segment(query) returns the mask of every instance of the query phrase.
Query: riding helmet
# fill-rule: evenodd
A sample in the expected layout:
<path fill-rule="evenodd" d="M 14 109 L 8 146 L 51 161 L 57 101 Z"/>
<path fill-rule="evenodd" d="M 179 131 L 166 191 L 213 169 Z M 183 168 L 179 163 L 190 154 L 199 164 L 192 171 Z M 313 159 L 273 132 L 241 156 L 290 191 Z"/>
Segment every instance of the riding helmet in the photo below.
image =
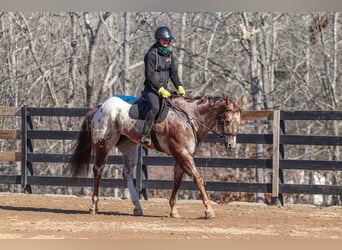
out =
<path fill-rule="evenodd" d="M 166 26 L 161 26 L 157 28 L 155 32 L 155 38 L 156 40 L 163 39 L 173 40 L 175 38 L 172 35 L 172 33 L 170 29 Z"/>

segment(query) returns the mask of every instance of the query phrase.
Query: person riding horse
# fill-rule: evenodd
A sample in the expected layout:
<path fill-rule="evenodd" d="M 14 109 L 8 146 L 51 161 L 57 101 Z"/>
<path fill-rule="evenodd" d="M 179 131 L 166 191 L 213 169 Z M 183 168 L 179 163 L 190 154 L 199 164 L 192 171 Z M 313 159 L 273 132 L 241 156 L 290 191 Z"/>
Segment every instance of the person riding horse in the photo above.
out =
<path fill-rule="evenodd" d="M 156 41 L 144 56 L 145 72 L 144 88 L 142 92 L 142 98 L 145 99 L 150 106 L 150 110 L 145 117 L 142 135 L 141 139 L 141 143 L 148 145 L 151 145 L 151 138 L 150 133 L 156 117 L 160 109 L 162 98 L 167 98 L 171 96 L 171 94 L 167 89 L 169 79 L 171 80 L 181 96 L 185 96 L 185 91 L 183 85 L 179 79 L 177 67 L 173 54 L 169 47 L 170 43 L 174 38 L 172 35 L 171 30 L 166 26 L 160 26 L 155 31 L 155 37 Z"/>

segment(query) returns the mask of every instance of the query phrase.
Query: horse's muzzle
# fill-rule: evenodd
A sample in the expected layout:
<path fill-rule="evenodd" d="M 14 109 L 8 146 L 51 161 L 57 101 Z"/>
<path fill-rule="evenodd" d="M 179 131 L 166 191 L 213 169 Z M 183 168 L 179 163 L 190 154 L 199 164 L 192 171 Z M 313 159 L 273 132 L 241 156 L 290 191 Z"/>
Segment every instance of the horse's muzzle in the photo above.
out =
<path fill-rule="evenodd" d="M 224 138 L 224 142 L 226 150 L 230 150 L 235 149 L 236 145 L 236 136 L 229 136 Z"/>

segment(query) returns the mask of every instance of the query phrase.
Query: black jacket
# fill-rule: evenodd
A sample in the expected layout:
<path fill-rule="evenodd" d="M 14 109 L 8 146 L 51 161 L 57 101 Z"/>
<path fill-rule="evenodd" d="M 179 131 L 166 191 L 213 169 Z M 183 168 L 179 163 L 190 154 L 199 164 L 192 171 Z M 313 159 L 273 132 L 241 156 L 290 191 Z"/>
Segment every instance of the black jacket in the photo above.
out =
<path fill-rule="evenodd" d="M 169 78 L 173 83 L 177 90 L 179 85 L 182 85 L 179 78 L 176 64 L 172 52 L 170 52 L 168 56 L 161 55 L 157 50 L 157 44 L 154 44 L 149 50 L 146 54 L 144 58 L 145 68 L 145 78 L 144 85 L 156 91 L 158 91 L 161 86 L 167 89 Z"/>

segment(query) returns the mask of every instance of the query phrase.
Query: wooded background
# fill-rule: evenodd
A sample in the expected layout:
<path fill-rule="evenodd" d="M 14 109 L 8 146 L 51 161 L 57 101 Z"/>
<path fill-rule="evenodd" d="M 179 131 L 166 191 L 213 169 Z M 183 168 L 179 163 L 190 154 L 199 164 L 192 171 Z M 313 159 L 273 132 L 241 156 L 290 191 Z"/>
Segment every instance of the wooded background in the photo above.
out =
<path fill-rule="evenodd" d="M 144 75 L 143 56 L 154 42 L 154 31 L 157 26 L 166 25 L 170 27 L 175 38 L 171 45 L 178 63 L 179 74 L 188 96 L 213 95 L 229 95 L 234 101 L 243 96 L 245 110 L 279 109 L 284 110 L 341 110 L 342 104 L 341 90 L 342 64 L 341 17 L 339 12 L 296 13 L 266 12 L 209 12 L 193 13 L 131 12 L 41 13 L 1 12 L 0 20 L 0 105 L 20 107 L 24 105 L 36 107 L 93 107 L 114 94 L 122 94 L 139 96 L 143 87 Z M 341 160 L 341 147 L 307 146 L 286 146 L 286 158 L 303 159 Z M 340 135 L 342 125 L 339 121 L 317 122 L 302 122 L 287 123 L 286 132 L 291 133 L 331 135 Z M 317 175 L 327 183 L 341 183 L 341 173 L 322 172 L 314 174 L 304 171 L 286 173 L 287 181 L 313 183 Z M 270 149 L 261 145 L 243 145 L 238 148 L 235 157 L 270 157 Z M 64 120 L 52 121 L 37 119 L 33 122 L 38 129 L 56 127 L 61 130 L 68 130 L 79 125 L 79 121 Z M 262 182 L 269 178 L 269 173 L 240 171 L 228 174 L 237 178 L 242 178 Z M 35 145 L 36 149 L 69 151 L 71 147 L 70 142 L 43 142 Z M 244 131 L 259 132 L 269 129 L 267 124 L 255 123 L 244 126 Z M 0 121 L 1 128 L 9 128 L 18 126 L 18 121 L 5 118 Z M 199 153 L 224 154 L 216 144 L 205 148 Z M 11 143 L 0 141 L 1 152 L 18 147 L 17 142 Z M 56 173 L 50 166 L 41 170 Z M 218 176 L 223 174 L 213 173 Z"/>

